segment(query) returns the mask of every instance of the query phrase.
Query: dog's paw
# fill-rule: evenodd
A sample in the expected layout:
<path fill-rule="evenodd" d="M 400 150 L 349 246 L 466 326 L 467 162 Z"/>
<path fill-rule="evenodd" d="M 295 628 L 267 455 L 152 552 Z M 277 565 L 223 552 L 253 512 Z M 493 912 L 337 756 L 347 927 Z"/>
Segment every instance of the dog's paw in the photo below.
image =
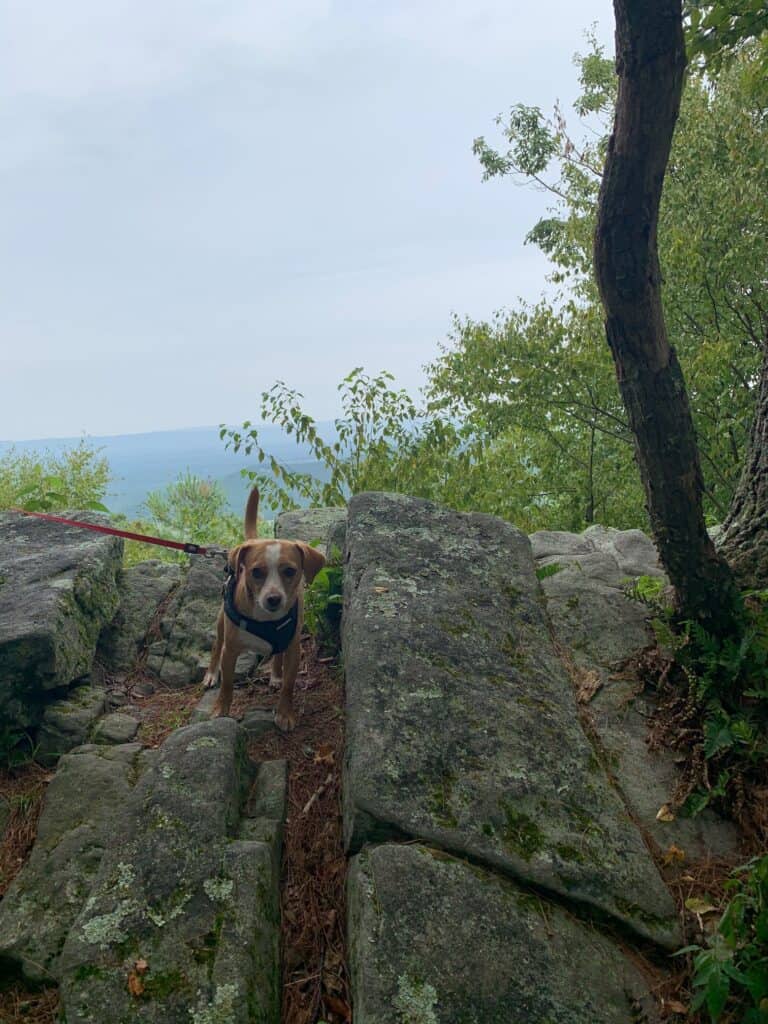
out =
<path fill-rule="evenodd" d="M 290 732 L 294 730 L 297 722 L 297 716 L 295 712 L 292 708 L 282 709 L 278 707 L 275 712 L 274 720 L 278 728 L 284 732 Z"/>
<path fill-rule="evenodd" d="M 213 673 L 207 671 L 204 677 L 203 682 L 204 689 L 208 689 L 216 687 L 219 683 L 219 672 Z"/>

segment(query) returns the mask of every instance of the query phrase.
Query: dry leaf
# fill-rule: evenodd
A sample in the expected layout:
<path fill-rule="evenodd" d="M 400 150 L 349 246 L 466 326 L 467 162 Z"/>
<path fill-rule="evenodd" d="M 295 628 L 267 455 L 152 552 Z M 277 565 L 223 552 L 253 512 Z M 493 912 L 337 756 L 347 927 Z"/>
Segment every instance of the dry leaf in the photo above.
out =
<path fill-rule="evenodd" d="M 670 822 L 675 820 L 675 816 L 668 804 L 664 804 L 659 810 L 656 815 L 656 820 L 662 822 Z"/>
<path fill-rule="evenodd" d="M 377 586 L 373 588 L 374 593 L 381 594 L 389 592 L 389 587 Z"/>
<path fill-rule="evenodd" d="M 671 844 L 670 846 L 663 856 L 663 863 L 667 866 L 677 863 L 682 863 L 685 859 L 685 852 L 674 844 Z"/>
<path fill-rule="evenodd" d="M 141 975 L 147 972 L 149 968 L 147 961 L 143 958 L 139 958 L 141 959 L 136 960 L 134 967 L 136 972 Z"/>
<path fill-rule="evenodd" d="M 589 670 L 579 669 L 577 681 L 577 698 L 578 702 L 584 704 L 589 703 L 598 691 L 603 685 L 602 680 L 598 672 L 594 670 Z"/>
<path fill-rule="evenodd" d="M 670 1001 L 664 1001 L 665 1008 L 675 1013 L 684 1015 L 688 1015 L 688 1009 L 680 1002 L 676 1000 L 672 1000 Z"/>
<path fill-rule="evenodd" d="M 314 756 L 314 764 L 326 764 L 331 765 L 334 763 L 335 755 L 333 747 L 330 743 L 321 743 L 318 746 Z"/>
<path fill-rule="evenodd" d="M 129 991 L 131 995 L 137 998 L 141 996 L 144 992 L 144 984 L 140 976 L 133 970 L 128 976 L 127 985 Z"/>
<path fill-rule="evenodd" d="M 332 995 L 324 995 L 324 1001 L 328 1010 L 342 1017 L 345 1022 L 351 1021 L 351 1010 L 344 1000 Z"/>

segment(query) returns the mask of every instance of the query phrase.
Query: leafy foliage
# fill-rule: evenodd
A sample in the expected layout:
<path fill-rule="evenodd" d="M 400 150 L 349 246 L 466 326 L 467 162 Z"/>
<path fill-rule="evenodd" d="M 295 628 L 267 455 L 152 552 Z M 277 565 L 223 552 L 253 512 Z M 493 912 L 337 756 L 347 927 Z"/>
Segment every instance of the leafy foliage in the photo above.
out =
<path fill-rule="evenodd" d="M 663 577 L 643 575 L 632 580 L 627 590 L 627 596 L 644 604 L 663 614 L 667 614 L 668 610 L 663 603 L 662 598 L 665 586 L 665 581 Z"/>
<path fill-rule="evenodd" d="M 548 119 L 538 108 L 513 107 L 508 116 L 497 118 L 504 146 L 498 151 L 481 138 L 473 144 L 487 178 L 501 175 L 550 193 L 555 205 L 527 235 L 553 262 L 552 282 L 561 288 L 558 299 L 500 314 L 490 322 L 457 322 L 450 346 L 431 369 L 432 399 L 449 404 L 464 396 L 466 420 L 488 446 L 503 437 L 514 452 L 520 442 L 530 444 L 545 524 L 577 529 L 592 516 L 616 526 L 640 525 L 642 500 L 633 460 L 633 444 L 619 399 L 592 276 L 592 242 L 598 189 L 615 99 L 615 77 L 611 63 L 592 37 L 588 53 L 575 57 L 582 92 L 575 104 L 575 127 L 558 107 Z M 748 43 L 716 77 L 691 79 L 686 86 L 666 184 L 658 232 L 669 332 L 684 369 L 704 467 L 706 511 L 711 521 L 723 521 L 740 474 L 755 402 L 763 340 L 768 334 L 764 268 L 768 257 L 768 97 L 759 46 Z M 512 487 L 526 452 L 513 457 Z M 519 498 L 524 507 L 532 481 L 528 479 Z M 524 423 L 517 445 L 513 431 Z M 554 508 L 549 495 L 559 494 Z"/>
<path fill-rule="evenodd" d="M 334 652 L 338 650 L 340 645 L 339 635 L 343 598 L 343 568 L 334 558 L 317 574 L 305 592 L 304 611 L 306 624 L 309 630 L 316 638 L 320 647 Z"/>
<path fill-rule="evenodd" d="M 763 0 L 687 0 L 685 7 L 687 27 L 687 47 L 689 55 L 698 65 L 711 73 L 716 73 L 742 50 L 746 44 L 755 41 L 760 45 L 760 59 L 764 67 L 768 67 L 768 8 Z"/>
<path fill-rule="evenodd" d="M 301 395 L 280 381 L 262 395 L 260 419 L 276 423 L 303 443 L 322 466 L 321 479 L 268 458 L 253 423 L 220 431 L 231 447 L 257 455 L 269 473 L 252 473 L 272 506 L 344 503 L 352 492 L 370 488 L 396 490 L 508 518 L 524 529 L 582 529 L 593 521 L 623 528 L 647 526 L 642 490 L 634 461 L 634 443 L 619 396 L 592 274 L 592 242 L 598 189 L 615 99 L 614 65 L 590 36 L 588 52 L 574 58 L 581 88 L 572 125 L 559 107 L 548 118 L 539 108 L 517 105 L 497 121 L 503 141 L 498 150 L 481 137 L 474 144 L 485 178 L 502 177 L 549 192 L 555 205 L 527 236 L 550 257 L 555 296 L 478 321 L 457 316 L 443 350 L 429 367 L 423 406 L 395 386 L 390 374 L 368 375 L 357 367 L 340 385 L 344 410 L 331 438 L 320 438 L 315 422 L 301 406 Z M 671 337 L 685 370 L 705 474 L 705 510 L 710 522 L 723 521 L 740 474 L 755 402 L 763 337 L 768 336 L 768 305 L 764 301 L 764 269 L 768 262 L 768 124 L 766 92 L 752 73 L 760 56 L 748 45 L 715 79 L 689 81 L 673 150 L 660 223 L 660 245 L 666 285 L 665 300 Z"/>
<path fill-rule="evenodd" d="M 686 946 L 680 953 L 693 953 L 694 987 L 697 991 L 691 1006 L 692 1011 L 705 1007 L 713 1024 L 724 1019 L 750 1024 L 764 1024 L 768 1019 L 768 855 L 755 858 L 734 872 L 726 887 L 733 894 L 706 946 Z"/>
<path fill-rule="evenodd" d="M 102 502 L 111 478 L 108 464 L 98 451 L 84 440 L 58 455 L 50 453 L 22 452 L 12 448 L 0 456 L 0 508 L 21 507 L 30 511 L 88 510 L 107 511 Z"/>
<path fill-rule="evenodd" d="M 332 506 L 343 505 L 351 493 L 369 488 L 403 489 L 407 481 L 402 471 L 407 465 L 407 456 L 414 442 L 413 430 L 418 416 L 416 407 L 405 391 L 391 387 L 394 377 L 385 371 L 371 377 L 358 367 L 352 370 L 339 385 L 343 415 L 334 421 L 335 436 L 326 440 L 319 434 L 316 422 L 300 405 L 302 395 L 280 380 L 261 395 L 261 421 L 277 424 L 300 444 L 306 444 L 313 458 L 322 464 L 327 474 L 325 481 L 281 463 L 262 448 L 257 427 L 247 420 L 238 430 L 221 426 L 220 435 L 233 450 L 256 455 L 260 463 L 267 462 L 272 476 L 245 469 L 242 475 L 259 486 L 263 499 L 273 507 L 295 508 L 301 500 L 309 504 Z"/>
<path fill-rule="evenodd" d="M 711 636 L 696 623 L 686 623 L 677 647 L 677 657 L 687 676 L 690 701 L 701 710 L 703 734 L 703 753 L 708 766 L 708 777 L 716 779 L 715 783 L 697 789 L 689 796 L 683 809 L 694 816 L 711 803 L 731 795 L 731 785 L 738 777 L 743 785 L 743 776 L 762 771 L 768 763 L 768 592 L 747 594 L 743 612 L 743 628 L 737 636 L 723 639 Z"/>
<path fill-rule="evenodd" d="M 168 539 L 205 545 L 236 546 L 242 539 L 242 520 L 230 512 L 226 495 L 218 483 L 201 478 L 187 471 L 179 475 L 176 481 L 161 491 L 149 492 L 144 503 L 144 516 L 131 522 L 121 516 L 120 525 L 134 532 L 156 535 Z M 189 557 L 182 552 L 129 540 L 125 548 L 125 562 L 128 566 L 150 558 L 171 562 L 185 562 Z"/>
<path fill-rule="evenodd" d="M 12 773 L 34 762 L 37 753 L 37 749 L 32 738 L 28 732 L 13 722 L 1 722 L 0 727 L 0 769 L 7 772 Z"/>

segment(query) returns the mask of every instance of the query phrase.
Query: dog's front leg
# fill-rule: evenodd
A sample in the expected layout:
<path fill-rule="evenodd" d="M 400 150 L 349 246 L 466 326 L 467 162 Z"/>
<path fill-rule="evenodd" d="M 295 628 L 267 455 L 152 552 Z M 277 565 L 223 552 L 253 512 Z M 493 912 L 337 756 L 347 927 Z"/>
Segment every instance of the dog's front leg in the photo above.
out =
<path fill-rule="evenodd" d="M 225 645 L 220 659 L 220 678 L 221 682 L 219 694 L 213 709 L 213 717 L 228 717 L 233 694 L 235 666 L 237 659 L 238 653 Z"/>
<path fill-rule="evenodd" d="M 223 610 L 219 612 L 217 620 L 217 627 L 216 638 L 213 645 L 209 665 L 203 680 L 204 688 L 214 688 L 218 683 L 219 679 L 221 654 L 224 641 L 224 615 Z"/>
<path fill-rule="evenodd" d="M 269 680 L 271 688 L 275 689 L 282 684 L 283 676 L 283 665 L 284 657 L 282 653 L 274 654 L 270 662 L 270 678 Z"/>
<path fill-rule="evenodd" d="M 297 629 L 295 637 L 286 651 L 281 657 L 282 665 L 282 683 L 279 701 L 275 716 L 275 721 L 278 727 L 284 732 L 292 731 L 296 724 L 296 716 L 293 706 L 293 690 L 299 667 L 300 653 L 299 634 Z"/>

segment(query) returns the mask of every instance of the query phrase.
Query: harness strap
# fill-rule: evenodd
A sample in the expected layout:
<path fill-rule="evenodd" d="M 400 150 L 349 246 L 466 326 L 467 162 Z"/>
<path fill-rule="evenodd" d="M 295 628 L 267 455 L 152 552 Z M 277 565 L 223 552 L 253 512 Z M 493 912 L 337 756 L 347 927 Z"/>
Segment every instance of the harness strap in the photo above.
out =
<path fill-rule="evenodd" d="M 269 643 L 273 654 L 283 653 L 289 646 L 295 635 L 298 623 L 298 599 L 285 616 L 278 620 L 264 621 L 259 621 L 243 615 L 236 607 L 234 603 L 234 594 L 235 576 L 230 572 L 224 587 L 223 597 L 225 614 L 237 627 Z"/>

